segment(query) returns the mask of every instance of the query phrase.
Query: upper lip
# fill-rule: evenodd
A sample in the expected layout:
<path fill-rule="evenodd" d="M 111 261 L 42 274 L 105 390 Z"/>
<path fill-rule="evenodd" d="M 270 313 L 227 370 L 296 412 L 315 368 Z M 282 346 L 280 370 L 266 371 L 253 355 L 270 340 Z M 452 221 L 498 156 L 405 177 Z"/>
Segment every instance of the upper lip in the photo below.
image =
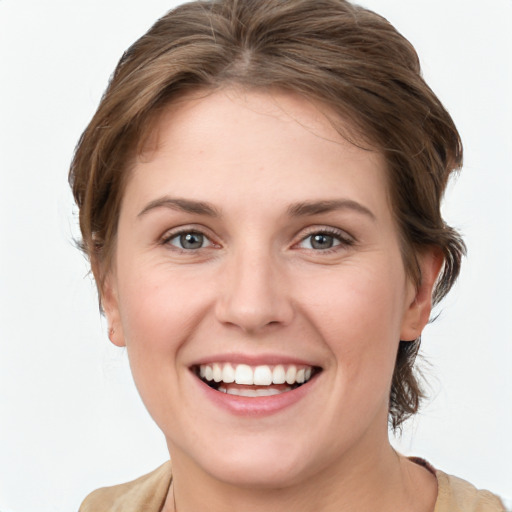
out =
<path fill-rule="evenodd" d="M 247 364 L 245 365 L 254 366 L 267 365 L 272 366 L 280 364 L 285 365 L 296 365 L 316 367 L 320 367 L 319 363 L 303 358 L 298 358 L 294 356 L 274 354 L 258 354 L 260 355 L 248 354 L 221 353 L 204 357 L 193 362 L 190 366 L 192 367 L 216 363 Z"/>

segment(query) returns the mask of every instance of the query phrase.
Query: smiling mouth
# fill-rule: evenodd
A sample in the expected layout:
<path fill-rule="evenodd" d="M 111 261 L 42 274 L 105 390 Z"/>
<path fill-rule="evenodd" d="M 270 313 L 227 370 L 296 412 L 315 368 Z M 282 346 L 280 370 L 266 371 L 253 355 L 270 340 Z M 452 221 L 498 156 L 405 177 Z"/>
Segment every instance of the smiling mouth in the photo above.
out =
<path fill-rule="evenodd" d="M 195 375 L 211 388 L 219 392 L 237 396 L 252 397 L 272 396 L 291 391 L 305 384 L 321 371 L 321 368 L 312 366 L 288 364 L 250 366 L 245 364 L 216 363 L 198 365 L 192 368 Z"/>

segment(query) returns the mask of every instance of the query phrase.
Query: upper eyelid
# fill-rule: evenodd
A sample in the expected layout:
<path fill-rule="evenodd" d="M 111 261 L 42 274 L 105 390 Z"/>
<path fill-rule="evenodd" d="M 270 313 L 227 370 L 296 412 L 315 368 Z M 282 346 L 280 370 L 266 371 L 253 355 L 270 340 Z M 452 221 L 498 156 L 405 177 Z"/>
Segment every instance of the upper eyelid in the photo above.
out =
<path fill-rule="evenodd" d="M 160 238 L 167 238 L 176 236 L 185 233 L 198 233 L 203 235 L 209 238 L 213 237 L 211 230 L 203 226 L 194 224 L 182 225 L 171 228 L 166 229 L 163 233 Z"/>
<path fill-rule="evenodd" d="M 349 240 L 355 243 L 356 238 L 351 234 L 347 231 L 343 229 L 331 226 L 321 225 L 317 225 L 308 227 L 299 231 L 296 237 L 300 241 L 305 239 L 314 234 L 321 233 L 330 235 L 337 236 L 341 239 Z"/>
<path fill-rule="evenodd" d="M 183 234 L 190 233 L 195 233 L 200 234 L 206 238 L 214 246 L 219 246 L 220 244 L 217 237 L 212 234 L 210 230 L 209 230 L 204 227 L 199 227 L 195 225 L 185 225 L 166 230 L 158 239 L 159 243 L 163 245 L 168 243 L 175 238 Z"/>
<path fill-rule="evenodd" d="M 307 253 L 312 253 L 319 256 L 317 257 L 338 254 L 342 251 L 346 251 L 355 247 L 358 244 L 356 238 L 346 231 L 342 229 L 323 225 L 325 226 L 312 226 L 304 231 L 298 233 L 299 238 L 294 241 L 290 247 L 293 250 L 304 251 Z M 316 234 L 322 234 L 334 237 L 338 243 L 329 248 L 319 249 L 305 247 L 301 247 L 301 244 L 306 243 L 307 239 Z"/>

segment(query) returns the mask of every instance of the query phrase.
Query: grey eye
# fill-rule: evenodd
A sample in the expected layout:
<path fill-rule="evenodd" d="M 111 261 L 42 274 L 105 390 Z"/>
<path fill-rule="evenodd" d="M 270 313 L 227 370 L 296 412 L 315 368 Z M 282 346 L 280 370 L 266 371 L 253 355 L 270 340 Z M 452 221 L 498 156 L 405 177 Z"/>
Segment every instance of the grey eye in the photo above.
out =
<path fill-rule="evenodd" d="M 335 238 L 331 235 L 319 233 L 310 236 L 310 244 L 313 249 L 328 249 L 333 247 L 335 242 Z"/>
<path fill-rule="evenodd" d="M 175 236 L 169 240 L 170 244 L 177 247 L 181 249 L 189 250 L 193 250 L 202 248 L 211 245 L 210 241 L 202 234 L 197 232 L 185 232 Z"/>
<path fill-rule="evenodd" d="M 306 237 L 301 241 L 300 246 L 303 248 L 313 250 L 327 250 L 337 246 L 341 245 L 342 241 L 340 239 L 337 235 L 332 235 L 328 233 L 317 232 L 310 235 Z"/>

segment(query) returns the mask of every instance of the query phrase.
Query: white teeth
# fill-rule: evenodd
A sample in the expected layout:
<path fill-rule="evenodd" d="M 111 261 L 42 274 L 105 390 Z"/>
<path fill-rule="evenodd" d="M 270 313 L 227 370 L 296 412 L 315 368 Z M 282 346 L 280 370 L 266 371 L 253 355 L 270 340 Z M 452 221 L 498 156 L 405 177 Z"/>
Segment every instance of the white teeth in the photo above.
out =
<path fill-rule="evenodd" d="M 308 381 L 311 377 L 313 373 L 313 367 L 301 367 L 299 368 L 295 365 L 285 365 L 279 364 L 273 367 L 266 365 L 261 365 L 253 367 L 243 364 L 233 365 L 229 363 L 213 363 L 209 364 L 199 365 L 199 376 L 204 380 L 217 383 L 223 383 L 227 384 L 232 383 L 243 385 L 267 386 L 287 384 L 291 386 L 295 384 L 302 384 Z"/>
<path fill-rule="evenodd" d="M 233 383 L 235 380 L 235 371 L 232 366 L 232 365 L 228 363 L 224 365 L 224 366 L 222 374 L 222 381 L 225 383 Z"/>
<path fill-rule="evenodd" d="M 283 365 L 278 365 L 274 367 L 273 371 L 273 375 L 272 382 L 275 384 L 284 384 L 286 380 L 286 373 L 284 369 Z"/>
<path fill-rule="evenodd" d="M 257 366 L 254 371 L 254 385 L 264 385 L 268 386 L 268 385 L 272 384 L 273 377 L 272 372 L 268 366 Z"/>
<path fill-rule="evenodd" d="M 286 377 L 285 379 L 287 383 L 291 385 L 295 383 L 297 371 L 295 366 L 289 366 L 286 372 Z"/>
<path fill-rule="evenodd" d="M 222 381 L 222 377 L 223 371 L 221 367 L 218 363 L 214 363 L 213 366 L 213 379 L 215 382 L 219 382 Z"/>
<path fill-rule="evenodd" d="M 256 390 L 257 396 L 270 396 L 279 394 L 283 392 L 285 392 L 284 391 L 273 388 L 269 387 L 271 388 L 260 388 Z M 291 391 L 291 388 L 287 389 Z"/>
<path fill-rule="evenodd" d="M 279 390 L 271 387 L 267 388 L 259 388 L 255 389 L 247 388 L 231 388 L 227 389 L 223 387 L 219 387 L 218 391 L 232 395 L 239 396 L 252 397 L 271 396 L 280 394 L 289 391 L 293 388 L 289 387 Z"/>
<path fill-rule="evenodd" d="M 235 375 L 235 382 L 238 384 L 249 385 L 253 385 L 254 381 L 253 372 L 250 366 L 244 364 L 240 364 L 236 366 Z"/>

